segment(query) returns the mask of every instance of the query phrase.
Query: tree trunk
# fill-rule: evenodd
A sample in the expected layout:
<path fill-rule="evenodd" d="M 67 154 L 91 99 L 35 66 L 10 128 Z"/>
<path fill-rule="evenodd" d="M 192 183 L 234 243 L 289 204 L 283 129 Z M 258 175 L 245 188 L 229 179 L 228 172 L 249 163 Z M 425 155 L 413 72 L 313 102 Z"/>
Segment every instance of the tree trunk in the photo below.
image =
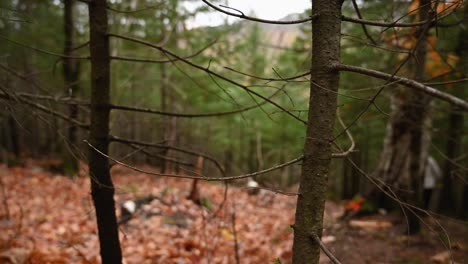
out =
<path fill-rule="evenodd" d="M 312 235 L 316 235 L 320 238 L 322 233 L 325 198 L 331 155 L 331 142 L 333 135 L 333 128 L 336 115 L 337 97 L 336 93 L 339 85 L 339 72 L 332 70 L 332 66 L 339 63 L 340 49 L 341 7 L 341 0 L 318 0 L 313 2 L 312 12 L 319 15 L 312 23 L 313 40 L 310 95 L 308 121 L 304 151 L 304 157 L 297 204 L 294 228 L 293 257 L 293 263 L 318 263 L 320 254 L 319 244 L 313 240 Z"/>
<path fill-rule="evenodd" d="M 8 117 L 9 131 L 8 129 L 11 146 L 11 150 L 17 162 L 20 158 L 20 150 L 18 136 L 18 131 L 17 127 L 16 122 L 12 114 L 11 113 Z"/>
<path fill-rule="evenodd" d="M 410 158 L 409 170 L 411 191 L 408 196 L 408 201 L 417 206 L 423 209 L 423 199 L 422 195 L 423 187 L 423 179 L 425 175 L 425 168 L 427 163 L 429 148 L 431 137 L 432 120 L 431 113 L 431 105 L 432 97 L 416 91 L 411 91 L 410 96 L 410 108 L 413 108 L 411 117 L 413 125 L 410 124 L 411 129 Z M 414 79 L 417 81 L 424 81 L 427 50 L 427 34 L 429 25 L 424 25 L 416 32 L 415 37 L 420 40 L 415 49 L 415 60 L 416 66 Z M 408 212 L 408 216 L 409 234 L 415 234 L 420 232 L 420 222 L 416 211 Z M 430 13 L 432 8 L 430 0 L 421 0 L 419 12 L 419 20 L 424 21 L 429 19 L 431 15 Z"/>
<path fill-rule="evenodd" d="M 168 88 L 169 80 L 166 67 L 163 63 L 161 66 L 161 103 L 162 111 L 174 111 L 175 109 L 174 105 L 175 105 L 174 99 L 169 92 L 169 86 Z M 162 120 L 164 137 L 165 143 L 169 146 L 174 145 L 177 137 L 176 133 L 177 125 L 177 117 L 172 117 L 164 116 Z M 173 173 L 176 167 L 174 163 L 168 160 L 162 160 L 162 166 L 161 171 L 168 173 Z M 165 157 L 169 157 L 172 155 L 172 151 L 170 148 L 166 148 L 163 154 Z"/>
<path fill-rule="evenodd" d="M 466 209 L 468 205 L 468 184 L 466 184 L 468 178 L 464 172 L 457 164 L 464 166 L 463 160 L 456 160 L 462 154 L 464 129 L 464 117 L 463 113 L 458 107 L 452 106 L 449 118 L 449 126 L 447 136 L 446 154 L 447 158 L 444 168 L 441 197 L 439 204 L 439 210 L 444 213 L 451 215 L 455 214 L 460 217 L 468 217 L 468 213 Z M 468 76 L 468 8 L 464 8 L 464 20 L 462 29 L 459 35 L 459 42 L 455 53 L 460 57 L 458 69 L 465 77 Z M 466 84 L 457 85 L 455 94 L 460 98 L 465 98 L 465 94 Z M 462 199 L 458 202 L 454 199 L 454 195 L 457 185 L 464 186 L 462 192 Z M 459 177 L 454 177 L 455 174 Z"/>
<path fill-rule="evenodd" d="M 68 175 L 76 175 L 78 172 L 78 161 L 71 151 L 77 142 L 77 128 L 75 125 L 67 123 L 68 129 L 68 143 L 71 147 L 64 146 L 62 150 L 64 172 Z M 64 35 L 65 39 L 64 50 L 64 56 L 73 56 L 74 36 L 74 25 L 73 12 L 74 0 L 64 0 Z M 70 58 L 63 58 L 63 74 L 66 86 L 65 93 L 69 95 L 72 99 L 74 97 L 79 88 L 78 83 L 79 69 L 79 65 L 77 60 Z M 73 104 L 69 106 L 69 118 L 76 119 L 78 115 L 78 106 Z"/>
<path fill-rule="evenodd" d="M 109 120 L 110 110 L 108 106 L 110 102 L 110 74 L 109 41 L 107 33 L 108 28 L 107 11 L 107 4 L 105 0 L 95 0 L 89 3 L 90 31 L 91 75 L 91 106 L 90 143 L 98 150 L 107 155 L 109 142 L 108 138 L 109 132 Z M 89 154 L 89 165 L 92 196 L 95 208 L 99 235 L 101 260 L 105 264 L 117 264 L 122 263 L 122 257 L 118 233 L 118 229 L 115 211 L 114 193 L 114 189 L 109 169 L 109 163 L 107 158 L 91 148 Z"/>
<path fill-rule="evenodd" d="M 463 119 L 463 115 L 457 107 L 452 106 L 451 111 L 449 115 L 449 124 L 447 134 L 446 153 L 447 159 L 444 166 L 443 174 L 441 195 L 439 201 L 439 210 L 443 213 L 448 215 L 452 215 L 455 213 L 455 209 L 453 205 L 455 204 L 454 193 L 454 189 L 452 183 L 454 179 L 453 175 L 457 173 L 456 171 L 458 167 L 456 166 L 457 162 L 456 159 L 460 152 L 462 145 L 462 141 Z"/>
<path fill-rule="evenodd" d="M 407 186 L 411 191 L 402 195 L 407 201 L 416 206 L 422 207 L 422 185 L 430 140 L 431 120 L 430 112 L 431 108 L 431 97 L 416 91 L 407 89 L 392 93 L 392 112 L 389 123 L 387 126 L 387 133 L 379 164 L 374 173 L 375 176 L 381 179 L 389 186 L 395 187 L 399 185 Z M 415 80 L 420 81 L 424 80 L 424 73 L 427 50 L 427 33 L 429 25 L 422 25 L 415 33 L 415 37 L 418 41 L 416 44 L 414 55 L 415 73 Z M 418 233 L 420 229 L 418 216 L 409 210 L 406 210 L 409 224 L 409 232 L 413 234 Z M 425 0 L 420 2 L 419 16 L 419 20 L 424 20 L 429 19 L 431 8 L 431 4 L 429 0 Z M 369 195 L 374 198 L 378 197 L 379 206 L 388 207 L 387 199 L 383 199 L 382 194 L 377 194 L 378 190 L 373 189 L 373 194 Z"/>

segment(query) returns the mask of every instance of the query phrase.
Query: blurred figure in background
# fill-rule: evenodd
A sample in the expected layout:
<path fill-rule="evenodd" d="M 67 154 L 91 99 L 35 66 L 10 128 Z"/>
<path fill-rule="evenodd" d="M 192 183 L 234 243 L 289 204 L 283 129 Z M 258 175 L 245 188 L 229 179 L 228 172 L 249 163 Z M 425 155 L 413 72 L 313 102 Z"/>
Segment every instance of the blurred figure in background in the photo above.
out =
<path fill-rule="evenodd" d="M 442 176 L 441 170 L 439 166 L 432 156 L 429 156 L 426 165 L 423 184 L 423 191 L 424 207 L 425 209 L 429 208 L 434 189 L 435 188 L 438 181 Z"/>

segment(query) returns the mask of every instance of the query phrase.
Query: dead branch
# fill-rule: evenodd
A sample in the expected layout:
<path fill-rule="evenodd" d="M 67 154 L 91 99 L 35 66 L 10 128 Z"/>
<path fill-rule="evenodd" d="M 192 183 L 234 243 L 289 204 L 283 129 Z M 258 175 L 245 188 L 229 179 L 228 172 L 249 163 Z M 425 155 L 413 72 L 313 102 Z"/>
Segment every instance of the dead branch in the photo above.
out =
<path fill-rule="evenodd" d="M 143 146 L 158 148 L 167 149 L 167 148 L 180 152 L 196 156 L 201 156 L 214 163 L 223 176 L 225 175 L 225 173 L 224 169 L 220 163 L 214 158 L 204 153 L 198 152 L 175 146 L 163 144 L 153 143 L 144 142 L 140 141 L 132 140 L 125 139 L 114 136 L 110 136 L 110 141 L 118 142 L 128 144 L 132 144 L 136 145 Z"/>
<path fill-rule="evenodd" d="M 273 24 L 285 25 L 294 24 L 298 24 L 307 22 L 312 21 L 315 17 L 319 16 L 316 14 L 304 19 L 293 20 L 289 21 L 271 20 L 262 19 L 253 17 L 247 16 L 241 11 L 237 9 L 231 7 L 220 5 L 220 6 L 224 8 L 233 10 L 237 12 L 237 13 L 230 12 L 216 6 L 205 0 L 202 0 L 204 3 L 217 11 L 225 14 L 231 16 L 239 18 L 253 21 L 262 23 Z"/>
<path fill-rule="evenodd" d="M 181 61 L 188 65 L 205 72 L 210 75 L 214 76 L 236 86 L 244 90 L 248 93 L 256 96 L 268 102 L 274 106 L 282 110 L 287 114 L 297 120 L 304 124 L 308 123 L 304 120 L 303 120 L 286 109 L 277 103 L 258 93 L 254 91 L 245 85 L 239 83 L 213 71 L 208 68 L 201 66 L 183 58 L 168 50 L 160 46 L 155 45 L 151 43 L 130 37 L 114 34 L 108 34 L 109 36 L 123 39 L 157 49 L 164 53 Z"/>
<path fill-rule="evenodd" d="M 3 99 L 9 100 L 13 100 L 17 102 L 29 105 L 41 111 L 56 117 L 60 118 L 73 124 L 81 128 L 85 129 L 89 129 L 89 125 L 81 122 L 75 119 L 73 119 L 64 114 L 57 111 L 55 111 L 43 105 L 36 103 L 33 102 L 27 99 L 17 96 L 13 93 L 0 92 L 0 98 Z M 1 86 L 0 84 L 1 89 L 5 91 L 5 87 Z"/>
<path fill-rule="evenodd" d="M 140 58 L 136 57 L 118 56 L 110 56 L 110 59 L 114 60 L 127 61 L 135 62 L 148 63 L 170 63 L 178 61 L 179 60 L 175 58 L 173 59 L 163 59 L 159 60 L 155 59 Z M 213 41 L 194 53 L 190 55 L 181 58 L 188 59 L 195 57 L 212 46 L 217 42 L 217 39 Z M 162 42 L 157 45 L 160 46 L 164 46 L 163 43 L 167 41 L 163 40 Z"/>
<path fill-rule="evenodd" d="M 345 21 L 358 24 L 390 28 L 391 27 L 413 27 L 422 26 L 426 24 L 430 24 L 431 26 L 439 24 L 438 23 L 438 21 L 452 14 L 454 12 L 452 11 L 438 17 L 433 18 L 433 19 L 416 22 L 408 23 L 401 23 L 397 21 L 399 20 L 392 22 L 383 22 L 372 20 L 367 20 L 359 18 L 354 18 L 343 16 L 342 17 L 342 21 Z M 456 3 L 452 5 L 447 7 L 446 10 L 453 7 L 455 5 L 460 5 L 460 3 Z"/>
<path fill-rule="evenodd" d="M 314 232 L 313 234 L 312 232 L 311 236 L 312 240 L 319 244 L 319 245 L 322 250 L 329 258 L 334 264 L 341 264 L 341 263 L 331 252 Z"/>
<path fill-rule="evenodd" d="M 31 49 L 33 50 L 44 54 L 62 58 L 77 59 L 82 59 L 86 60 L 90 59 L 90 56 L 69 56 L 62 54 L 45 50 L 30 46 L 26 44 L 13 40 L 10 39 L 4 36 L 0 35 L 0 39 L 3 39 L 7 41 L 26 48 Z"/>
<path fill-rule="evenodd" d="M 242 179 L 256 176 L 268 173 L 293 164 L 303 160 L 303 155 L 297 158 L 289 161 L 285 163 L 279 164 L 270 168 L 252 173 L 234 176 L 218 177 L 195 176 L 165 173 L 158 173 L 140 169 L 129 165 L 122 162 L 110 156 L 105 154 L 99 150 L 87 141 L 87 140 L 83 140 L 88 146 L 101 155 L 102 155 L 110 160 L 130 169 L 143 173 L 150 175 L 171 177 L 178 178 L 193 179 L 197 179 L 207 181 L 228 181 Z"/>
<path fill-rule="evenodd" d="M 337 70 L 342 71 L 346 71 L 353 72 L 369 76 L 388 81 L 397 81 L 401 84 L 410 88 L 415 89 L 427 94 L 445 101 L 459 107 L 465 111 L 468 111 L 468 102 L 464 100 L 450 94 L 442 92 L 432 87 L 423 84 L 414 80 L 403 77 L 397 76 L 375 70 L 368 69 L 356 66 L 342 64 L 338 64 L 333 67 Z"/>
<path fill-rule="evenodd" d="M 339 110 L 337 110 L 337 118 L 340 124 L 346 132 L 346 133 L 348 137 L 351 142 L 351 146 L 346 151 L 339 153 L 334 153 L 333 152 L 332 157 L 345 157 L 349 155 L 352 151 L 354 151 L 355 146 L 355 142 L 353 137 L 346 125 L 344 123 L 340 115 L 339 114 Z"/>

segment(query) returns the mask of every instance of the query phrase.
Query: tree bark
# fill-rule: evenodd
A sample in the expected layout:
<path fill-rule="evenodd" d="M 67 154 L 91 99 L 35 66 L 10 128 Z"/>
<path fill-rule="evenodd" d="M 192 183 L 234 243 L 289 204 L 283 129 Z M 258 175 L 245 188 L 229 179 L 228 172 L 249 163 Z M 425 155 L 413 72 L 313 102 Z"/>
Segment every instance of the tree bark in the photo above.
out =
<path fill-rule="evenodd" d="M 89 3 L 90 44 L 91 64 L 91 119 L 89 140 L 92 145 L 106 155 L 108 154 L 109 138 L 109 119 L 110 111 L 109 107 L 110 99 L 110 69 L 108 29 L 107 4 L 105 0 L 94 0 Z M 102 263 L 107 264 L 117 264 L 122 263 L 122 257 L 118 233 L 117 221 L 115 211 L 114 188 L 109 169 L 109 164 L 108 159 L 91 148 L 89 154 L 89 165 L 92 197 L 94 203 L 97 221 L 100 245 L 100 251 Z"/>
<path fill-rule="evenodd" d="M 313 2 L 312 13 L 319 15 L 312 23 L 312 30 L 313 34 L 311 78 L 308 122 L 304 150 L 304 157 L 297 204 L 294 228 L 293 257 L 293 263 L 318 263 L 320 254 L 319 244 L 312 238 L 313 234 L 321 238 L 323 223 L 323 216 L 329 169 L 331 158 L 331 144 L 336 113 L 338 88 L 339 84 L 339 72 L 333 69 L 333 65 L 339 64 L 340 48 L 341 13 L 341 0 L 318 0 Z"/>

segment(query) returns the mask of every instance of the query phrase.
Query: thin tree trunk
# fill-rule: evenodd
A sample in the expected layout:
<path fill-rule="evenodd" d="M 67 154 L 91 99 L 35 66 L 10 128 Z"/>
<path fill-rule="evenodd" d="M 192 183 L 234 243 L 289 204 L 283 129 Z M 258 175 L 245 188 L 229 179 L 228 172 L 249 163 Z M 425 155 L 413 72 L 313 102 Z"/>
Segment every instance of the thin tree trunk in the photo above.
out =
<path fill-rule="evenodd" d="M 107 33 L 108 28 L 107 11 L 107 4 L 105 0 L 95 0 L 89 3 L 90 31 L 91 75 L 92 84 L 91 87 L 91 108 L 90 143 L 104 154 L 108 154 L 109 119 L 110 111 L 108 106 L 110 102 L 110 74 L 109 41 Z M 109 164 L 108 159 L 91 148 L 89 154 L 89 165 L 91 185 L 91 191 L 96 213 L 102 263 L 107 264 L 117 264 L 122 263 L 122 257 L 118 233 L 118 229 L 115 211 L 114 188 L 109 169 Z"/>
<path fill-rule="evenodd" d="M 173 97 L 169 94 L 168 83 L 169 82 L 166 67 L 163 63 L 161 66 L 161 103 L 162 111 L 174 111 L 174 106 Z M 163 117 L 163 127 L 165 144 L 170 146 L 175 144 L 176 136 L 176 117 Z M 174 163 L 168 160 L 162 160 L 162 171 L 166 173 L 174 173 L 175 169 Z M 170 148 L 167 148 L 163 155 L 167 157 L 171 157 L 172 151 Z"/>
<path fill-rule="evenodd" d="M 16 161 L 19 161 L 20 155 L 20 150 L 18 136 L 18 131 L 17 127 L 16 122 L 11 113 L 8 118 L 9 129 L 8 129 L 11 146 L 11 150 L 13 153 L 15 157 Z"/>
<path fill-rule="evenodd" d="M 74 37 L 74 25 L 73 12 L 74 0 L 64 0 L 64 35 L 65 39 L 64 50 L 64 55 L 69 56 L 73 55 Z M 66 90 L 65 93 L 69 95 L 72 99 L 74 97 L 79 88 L 78 83 L 79 65 L 77 60 L 70 58 L 63 58 L 63 72 Z M 62 150 L 62 153 L 64 161 L 64 170 L 67 175 L 75 175 L 78 171 L 78 161 L 71 152 L 72 147 L 68 149 L 65 145 Z M 77 127 L 71 124 L 68 124 L 68 143 L 72 146 L 76 144 L 77 140 Z M 73 119 L 77 119 L 78 113 L 78 106 L 73 104 L 69 106 L 69 116 Z"/>
<path fill-rule="evenodd" d="M 332 66 L 339 63 L 340 49 L 341 7 L 341 0 L 315 0 L 312 6 L 312 12 L 319 15 L 312 23 L 313 39 L 310 96 L 308 121 L 306 137 L 304 148 L 304 156 L 296 213 L 296 218 L 294 226 L 293 259 L 293 263 L 318 263 L 320 254 L 319 244 L 312 238 L 313 234 L 321 238 L 323 225 L 323 216 L 329 169 L 331 158 L 331 142 L 333 135 L 333 128 L 336 115 L 337 99 L 337 94 L 339 83 L 339 72 L 332 70 Z"/>

